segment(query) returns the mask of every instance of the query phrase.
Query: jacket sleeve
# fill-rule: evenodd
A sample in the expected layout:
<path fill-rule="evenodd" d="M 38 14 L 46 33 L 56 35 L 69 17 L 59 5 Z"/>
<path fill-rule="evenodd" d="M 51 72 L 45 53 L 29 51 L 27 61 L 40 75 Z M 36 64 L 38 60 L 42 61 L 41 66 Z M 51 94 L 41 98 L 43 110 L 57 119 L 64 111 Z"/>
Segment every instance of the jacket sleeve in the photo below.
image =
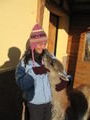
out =
<path fill-rule="evenodd" d="M 33 77 L 29 75 L 29 74 L 25 72 L 25 68 L 22 66 L 21 65 L 20 63 L 19 63 L 16 69 L 15 78 L 16 76 L 16 84 L 22 89 L 20 90 L 26 91 L 30 89 L 30 88 L 34 86 L 34 81 Z"/>

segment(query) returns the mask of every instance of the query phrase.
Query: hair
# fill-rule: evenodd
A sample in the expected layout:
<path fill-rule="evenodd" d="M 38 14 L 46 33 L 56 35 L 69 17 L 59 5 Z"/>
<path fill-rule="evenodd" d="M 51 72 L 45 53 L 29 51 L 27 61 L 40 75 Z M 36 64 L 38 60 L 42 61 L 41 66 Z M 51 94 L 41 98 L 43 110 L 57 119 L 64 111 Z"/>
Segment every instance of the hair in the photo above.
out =
<path fill-rule="evenodd" d="M 27 62 L 31 59 L 32 59 L 31 49 L 26 49 L 26 50 L 23 56 L 25 65 L 29 63 Z"/>
<path fill-rule="evenodd" d="M 28 64 L 29 60 L 32 60 L 32 52 L 30 48 L 26 49 L 26 50 L 23 56 L 24 60 L 25 66 Z M 41 65 L 42 63 L 42 58 L 44 53 L 44 49 L 43 52 L 41 54 L 37 53 L 34 49 L 34 54 L 35 60 L 37 63 Z"/>

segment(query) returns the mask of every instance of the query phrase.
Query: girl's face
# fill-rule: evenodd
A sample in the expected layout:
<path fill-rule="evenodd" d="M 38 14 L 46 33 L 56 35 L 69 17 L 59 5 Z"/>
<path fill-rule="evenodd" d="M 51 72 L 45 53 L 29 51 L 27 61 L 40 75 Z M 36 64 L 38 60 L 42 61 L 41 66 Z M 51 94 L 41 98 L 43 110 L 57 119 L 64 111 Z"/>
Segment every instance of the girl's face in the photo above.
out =
<path fill-rule="evenodd" d="M 38 43 L 35 49 L 36 52 L 40 54 L 41 54 L 46 47 L 46 42 L 41 42 L 43 43 Z"/>

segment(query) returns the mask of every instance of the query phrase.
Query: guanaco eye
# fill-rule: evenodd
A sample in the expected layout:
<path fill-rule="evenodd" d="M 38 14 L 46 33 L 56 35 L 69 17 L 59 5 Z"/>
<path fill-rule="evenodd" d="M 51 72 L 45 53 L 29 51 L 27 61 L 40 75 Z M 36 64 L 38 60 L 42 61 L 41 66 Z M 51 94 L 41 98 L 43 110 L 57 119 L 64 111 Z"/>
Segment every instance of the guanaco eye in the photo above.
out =
<path fill-rule="evenodd" d="M 51 65 L 54 66 L 55 60 L 53 58 L 51 61 Z"/>

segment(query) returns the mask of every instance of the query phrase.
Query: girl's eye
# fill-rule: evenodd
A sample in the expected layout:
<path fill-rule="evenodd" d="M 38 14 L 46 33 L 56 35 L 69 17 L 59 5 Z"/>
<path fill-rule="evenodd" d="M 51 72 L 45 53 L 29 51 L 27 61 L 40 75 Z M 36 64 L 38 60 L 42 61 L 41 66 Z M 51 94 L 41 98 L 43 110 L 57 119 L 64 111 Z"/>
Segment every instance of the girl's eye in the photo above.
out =
<path fill-rule="evenodd" d="M 39 43 L 39 45 L 46 45 L 46 42 L 42 42 L 44 43 Z"/>

